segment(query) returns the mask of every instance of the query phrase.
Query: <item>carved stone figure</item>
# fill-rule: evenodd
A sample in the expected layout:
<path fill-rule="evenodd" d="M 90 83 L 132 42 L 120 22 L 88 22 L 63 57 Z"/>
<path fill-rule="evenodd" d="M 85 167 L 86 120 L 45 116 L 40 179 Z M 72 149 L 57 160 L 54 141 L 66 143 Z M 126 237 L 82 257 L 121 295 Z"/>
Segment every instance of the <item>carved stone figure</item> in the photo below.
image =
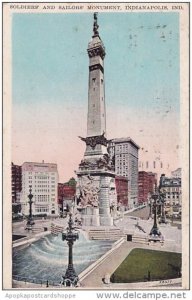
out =
<path fill-rule="evenodd" d="M 99 34 L 98 30 L 99 26 L 97 22 L 97 13 L 94 13 L 94 21 L 93 28 L 94 36 L 97 36 Z"/>
<path fill-rule="evenodd" d="M 98 207 L 98 195 L 99 189 L 95 184 L 93 177 L 89 176 L 91 175 L 87 175 L 82 177 L 83 181 L 80 187 L 80 205 L 83 207 L 91 206 L 94 207 Z"/>
<path fill-rule="evenodd" d="M 103 131 L 103 134 L 98 136 L 93 136 L 84 138 L 80 136 L 79 137 L 80 139 L 85 142 L 87 146 L 89 146 L 93 149 L 95 149 L 96 145 L 99 144 L 106 146 L 107 146 L 107 140 L 104 135 L 105 134 Z"/>
<path fill-rule="evenodd" d="M 112 170 L 113 168 L 112 160 L 110 158 L 108 154 L 104 154 L 103 157 L 98 159 L 97 162 L 97 166 L 99 169 L 104 168 L 106 170 Z"/>

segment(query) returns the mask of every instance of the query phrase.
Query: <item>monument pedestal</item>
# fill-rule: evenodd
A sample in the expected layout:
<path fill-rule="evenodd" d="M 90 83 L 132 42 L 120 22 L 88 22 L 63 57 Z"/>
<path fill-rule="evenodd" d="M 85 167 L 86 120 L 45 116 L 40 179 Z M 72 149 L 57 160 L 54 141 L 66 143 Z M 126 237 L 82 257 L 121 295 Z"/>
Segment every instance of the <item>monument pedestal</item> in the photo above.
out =
<path fill-rule="evenodd" d="M 110 197 L 109 199 L 110 193 L 110 183 L 111 177 L 107 176 L 107 174 L 102 174 L 100 177 L 100 188 L 99 203 L 100 226 L 112 226 L 113 224 L 113 219 L 110 213 Z"/>
<path fill-rule="evenodd" d="M 113 226 L 113 218 L 111 216 L 107 216 L 103 215 L 105 216 L 100 215 L 100 225 L 103 226 Z"/>
<path fill-rule="evenodd" d="M 110 212 L 110 202 L 115 199 L 111 198 L 111 186 L 113 186 L 112 182 L 114 181 L 114 173 L 110 171 L 99 170 L 90 170 L 82 172 L 80 170 L 77 172 L 78 178 L 78 185 L 77 190 L 79 190 L 77 197 L 82 194 L 85 196 L 85 200 L 88 200 L 88 203 L 84 203 L 81 201 L 82 208 L 81 209 L 81 217 L 83 226 L 113 226 L 113 218 Z M 98 207 L 94 207 L 91 201 L 94 199 L 94 195 L 97 200 L 95 204 L 97 203 Z M 97 193 L 94 194 L 96 189 Z"/>
<path fill-rule="evenodd" d="M 82 225 L 85 226 L 99 226 L 100 224 L 99 213 L 99 209 L 94 207 L 88 206 L 84 208 L 81 211 Z"/>

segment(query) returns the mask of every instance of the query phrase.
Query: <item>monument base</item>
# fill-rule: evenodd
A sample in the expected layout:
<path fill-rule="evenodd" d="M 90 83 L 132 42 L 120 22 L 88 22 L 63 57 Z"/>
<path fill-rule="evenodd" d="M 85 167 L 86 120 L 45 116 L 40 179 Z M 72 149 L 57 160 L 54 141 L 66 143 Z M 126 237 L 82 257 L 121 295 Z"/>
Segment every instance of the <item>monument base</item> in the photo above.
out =
<path fill-rule="evenodd" d="M 157 236 L 159 235 L 149 235 L 148 237 L 148 241 L 151 242 L 155 242 L 153 243 L 160 242 L 162 244 L 164 244 L 164 237 L 161 235 Z"/>
<path fill-rule="evenodd" d="M 116 207 L 117 199 L 115 185 L 115 176 L 114 171 L 98 169 L 93 170 L 89 169 L 84 171 L 80 170 L 77 171 L 78 181 L 76 192 L 77 199 L 80 199 L 79 203 L 80 207 L 82 224 L 84 226 L 113 226 L 113 218 L 110 211 L 111 206 Z"/>
<path fill-rule="evenodd" d="M 94 207 L 88 207 L 90 206 L 83 208 L 81 212 L 82 225 L 85 226 L 99 226 L 100 224 L 99 213 L 99 209 Z"/>
<path fill-rule="evenodd" d="M 103 226 L 113 226 L 113 218 L 110 216 L 105 216 L 107 215 L 103 216 L 102 215 L 98 216 L 100 217 L 100 225 Z"/>

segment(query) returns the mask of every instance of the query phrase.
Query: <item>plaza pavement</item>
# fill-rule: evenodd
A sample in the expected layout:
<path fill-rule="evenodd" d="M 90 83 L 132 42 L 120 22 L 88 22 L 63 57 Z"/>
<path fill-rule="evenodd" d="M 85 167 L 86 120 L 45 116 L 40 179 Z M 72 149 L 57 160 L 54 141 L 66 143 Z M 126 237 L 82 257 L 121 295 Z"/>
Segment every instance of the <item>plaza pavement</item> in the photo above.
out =
<path fill-rule="evenodd" d="M 144 207 L 140 209 L 134 210 L 130 212 L 131 211 L 128 211 L 124 213 L 126 217 L 127 216 L 131 216 L 136 217 L 147 220 L 149 216 L 150 210 L 149 206 L 145 206 L 147 207 Z"/>
<path fill-rule="evenodd" d="M 93 272 L 88 274 L 88 276 L 83 279 L 81 283 L 82 287 L 90 288 L 92 287 L 99 288 L 103 288 L 104 286 L 102 279 L 103 278 L 105 278 L 107 274 L 111 275 L 119 266 L 130 253 L 132 250 L 137 248 L 144 249 L 149 249 L 154 250 L 175 252 L 172 248 L 170 244 L 164 244 L 163 246 L 158 243 L 150 245 L 138 244 L 140 243 L 127 242 L 125 241 L 118 249 L 111 254 L 96 268 L 95 268 Z M 110 287 L 114 288 L 115 285 L 111 284 Z M 141 285 L 140 282 L 138 285 L 142 286 Z M 126 286 L 127 286 L 131 284 L 126 284 Z M 108 287 L 109 288 L 109 285 L 107 285 Z"/>
<path fill-rule="evenodd" d="M 106 275 L 111 275 L 118 267 L 132 250 L 136 248 L 158 250 L 162 251 L 181 252 L 181 231 L 176 227 L 171 227 L 169 224 L 165 225 L 161 224 L 163 225 L 159 225 L 160 230 L 164 236 L 165 240 L 164 245 L 157 243 L 148 245 L 144 244 L 129 242 L 125 241 L 120 247 L 113 252 L 94 269 L 94 271 L 90 272 L 85 276 L 81 282 L 81 288 L 111 288 L 109 289 L 117 288 L 117 285 L 111 284 L 105 285 L 101 279 L 106 277 Z M 147 208 L 142 210 L 144 212 L 139 211 L 135 212 L 133 217 L 133 213 L 129 213 L 122 218 L 116 221 L 115 224 L 118 227 L 123 229 L 128 232 L 131 232 L 137 235 L 144 236 L 146 237 L 150 231 L 153 225 L 153 220 L 147 220 L 148 211 Z M 20 222 L 20 224 L 16 223 L 13 224 L 13 232 L 17 234 L 22 234 L 26 233 L 25 226 L 25 222 Z M 36 226 L 46 227 L 50 226 L 51 220 L 40 220 L 36 222 Z M 144 283 L 143 287 L 141 282 L 136 284 L 135 288 L 148 288 L 150 283 Z M 119 285 L 118 284 L 119 288 L 129 288 L 134 287 L 132 283 L 128 283 Z M 67 225 L 67 219 L 58 219 L 53 221 L 59 224 Z M 175 282 L 173 286 L 181 286 L 180 282 Z M 137 226 L 138 224 L 145 232 L 139 230 Z M 139 214 L 144 219 L 137 219 L 138 215 Z M 34 233 L 29 233 L 30 237 L 37 234 Z M 15 287 L 18 287 L 16 283 L 15 282 Z"/>
<path fill-rule="evenodd" d="M 40 231 L 44 231 L 44 227 L 50 229 L 50 227 L 52 222 L 56 224 L 61 225 L 65 227 L 67 226 L 68 218 L 56 218 L 54 219 L 46 219 L 34 220 L 35 222 L 34 229 L 36 229 Z M 13 234 L 23 235 L 30 236 L 34 236 L 36 235 L 36 231 L 33 232 L 26 230 L 25 229 L 27 221 L 28 220 L 24 220 L 20 222 L 16 222 L 12 224 L 12 230 Z"/>
<path fill-rule="evenodd" d="M 165 241 L 163 245 L 159 243 L 155 243 L 145 244 L 129 242 L 125 241 L 122 245 L 107 257 L 102 263 L 95 268 L 93 272 L 88 274 L 88 276 L 83 279 L 81 283 L 83 287 L 92 288 L 90 287 L 100 288 L 104 288 L 106 286 L 109 288 L 115 288 L 118 286 L 113 284 L 105 285 L 102 280 L 107 274 L 110 275 L 114 272 L 123 261 L 130 253 L 134 249 L 136 248 L 175 252 L 181 253 L 182 248 L 181 241 L 181 230 L 176 227 L 173 227 L 169 224 L 162 224 L 158 225 L 160 230 L 164 237 Z M 115 225 L 123 230 L 128 233 L 143 237 L 147 237 L 153 225 L 153 219 L 147 220 L 149 215 L 149 211 L 148 207 L 126 214 L 119 220 L 115 222 Z M 148 287 L 149 283 L 145 283 L 143 287 L 141 283 L 134 283 L 139 288 L 143 288 Z M 130 289 L 134 284 L 128 283 L 123 285 Z M 174 283 L 174 286 L 180 286 L 181 282 L 177 283 Z M 139 230 L 137 224 L 143 229 L 143 231 Z M 138 219 L 141 217 L 143 219 Z"/>

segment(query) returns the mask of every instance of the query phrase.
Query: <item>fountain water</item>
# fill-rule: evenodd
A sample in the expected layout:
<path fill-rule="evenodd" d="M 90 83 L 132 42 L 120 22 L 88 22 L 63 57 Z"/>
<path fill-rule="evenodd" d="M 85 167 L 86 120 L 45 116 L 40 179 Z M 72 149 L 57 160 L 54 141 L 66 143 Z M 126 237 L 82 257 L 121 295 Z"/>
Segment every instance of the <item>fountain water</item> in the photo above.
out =
<path fill-rule="evenodd" d="M 25 280 L 30 282 L 32 278 L 38 281 L 44 281 L 48 280 L 59 284 L 64 274 L 67 267 L 68 261 L 68 247 L 67 243 L 63 242 L 60 234 L 57 236 L 49 235 L 36 242 L 35 242 L 28 247 L 24 249 L 18 250 L 13 250 L 13 278 L 19 277 L 19 280 Z M 88 240 L 81 232 L 78 241 L 74 245 L 73 257 L 74 265 L 77 274 L 79 274 L 86 268 L 100 257 L 109 250 L 110 250 L 114 241 L 96 241 Z"/>

